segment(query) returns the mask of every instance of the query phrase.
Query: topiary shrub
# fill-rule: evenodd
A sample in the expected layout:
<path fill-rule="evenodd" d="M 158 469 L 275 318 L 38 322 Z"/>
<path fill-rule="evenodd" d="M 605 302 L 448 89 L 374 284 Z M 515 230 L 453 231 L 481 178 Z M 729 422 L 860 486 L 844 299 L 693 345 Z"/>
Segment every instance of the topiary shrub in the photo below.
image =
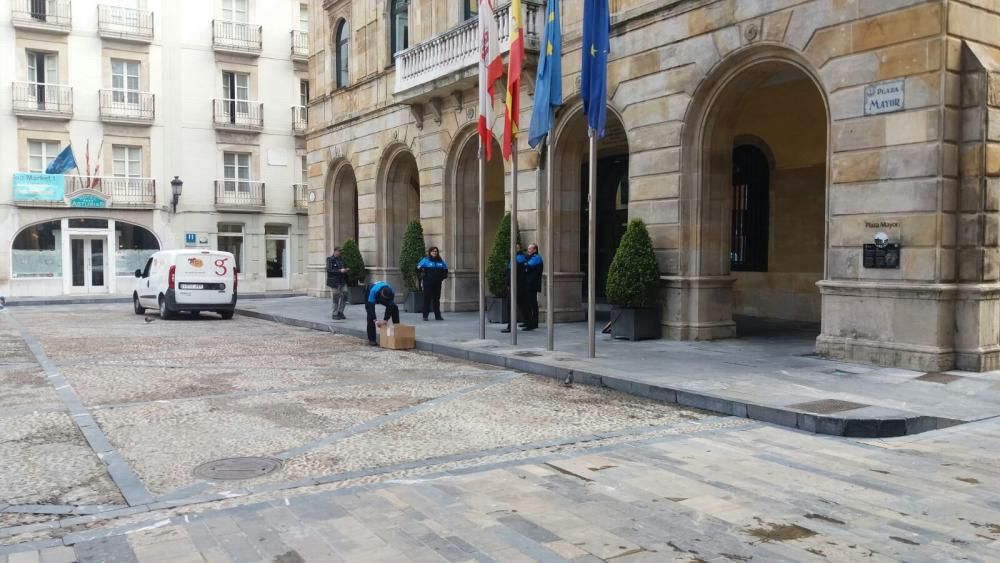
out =
<path fill-rule="evenodd" d="M 509 297 L 509 283 L 507 279 L 507 266 L 510 261 L 510 244 L 511 218 L 507 213 L 502 219 L 490 253 L 487 260 L 486 273 L 486 278 L 488 290 L 494 297 L 503 298 Z M 518 232 L 517 242 L 521 242 Z"/>
<path fill-rule="evenodd" d="M 420 277 L 416 266 L 426 253 L 423 231 L 420 221 L 412 221 L 407 227 L 403 237 L 398 264 L 407 290 L 411 292 L 420 291 Z"/>
<path fill-rule="evenodd" d="M 654 306 L 659 300 L 659 273 L 655 253 L 645 224 L 640 219 L 633 219 L 628 225 L 618 247 L 607 276 L 606 295 L 609 302 L 613 305 L 624 308 L 642 308 Z"/>
<path fill-rule="evenodd" d="M 347 274 L 348 282 L 348 286 L 356 286 L 361 284 L 365 278 L 365 266 L 363 258 L 357 243 L 352 239 L 347 239 L 342 246 L 342 256 L 346 266 L 349 270 Z"/>

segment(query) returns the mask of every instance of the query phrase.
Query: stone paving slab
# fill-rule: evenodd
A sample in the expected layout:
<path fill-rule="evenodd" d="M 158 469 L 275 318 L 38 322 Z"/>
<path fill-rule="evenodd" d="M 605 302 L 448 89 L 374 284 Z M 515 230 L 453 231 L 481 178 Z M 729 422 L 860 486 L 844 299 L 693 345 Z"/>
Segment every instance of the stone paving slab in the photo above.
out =
<path fill-rule="evenodd" d="M 881 437 L 907 435 L 1000 415 L 1000 373 L 947 372 L 957 377 L 928 377 L 919 372 L 824 360 L 813 355 L 815 336 L 801 331 L 765 333 L 758 337 L 709 342 L 681 342 L 662 341 L 622 342 L 598 334 L 598 358 L 585 358 L 585 323 L 559 324 L 556 328 L 556 352 L 544 349 L 545 329 L 519 334 L 519 347 L 510 346 L 508 336 L 497 334 L 499 325 L 488 326 L 490 339 L 478 341 L 478 313 L 449 313 L 444 322 L 420 322 L 420 315 L 403 313 L 402 322 L 417 325 L 417 349 L 555 378 L 608 387 L 631 394 L 737 416 L 741 416 L 821 434 L 860 437 Z M 364 313 L 362 306 L 348 307 L 348 321 L 330 321 L 328 300 L 302 297 L 267 299 L 239 304 L 239 314 L 307 328 L 364 338 Z M 858 403 L 859 408 L 821 414 L 795 405 L 830 400 Z"/>

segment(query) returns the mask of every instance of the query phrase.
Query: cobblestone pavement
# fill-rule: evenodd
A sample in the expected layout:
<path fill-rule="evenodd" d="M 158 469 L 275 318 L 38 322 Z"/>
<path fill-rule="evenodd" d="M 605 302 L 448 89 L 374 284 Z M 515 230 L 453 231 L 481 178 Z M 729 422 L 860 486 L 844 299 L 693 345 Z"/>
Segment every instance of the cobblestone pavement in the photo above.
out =
<path fill-rule="evenodd" d="M 38 561 L 566 561 L 997 560 L 1000 546 L 1000 421 L 994 419 L 902 439 L 861 441 L 819 437 L 742 419 L 720 417 L 583 386 L 564 387 L 553 381 L 417 353 L 370 349 L 357 340 L 243 318 L 225 322 L 208 317 L 167 322 L 132 315 L 125 305 L 20 308 L 0 316 L 0 563 Z M 238 481 L 203 480 L 191 472 L 203 462 L 235 456 L 268 456 L 283 464 L 271 475 Z"/>

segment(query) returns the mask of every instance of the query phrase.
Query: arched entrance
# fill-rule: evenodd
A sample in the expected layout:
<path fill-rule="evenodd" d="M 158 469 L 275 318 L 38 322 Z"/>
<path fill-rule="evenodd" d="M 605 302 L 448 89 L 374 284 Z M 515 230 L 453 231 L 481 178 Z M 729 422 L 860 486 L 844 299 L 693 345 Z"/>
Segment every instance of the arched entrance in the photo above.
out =
<path fill-rule="evenodd" d="M 586 118 L 579 104 L 559 126 L 553 152 L 554 179 L 553 192 L 553 231 L 556 239 L 547 245 L 552 249 L 542 249 L 543 257 L 547 251 L 548 266 L 552 269 L 554 288 L 552 297 L 556 319 L 562 321 L 584 319 L 587 290 L 586 275 L 588 260 L 588 210 L 589 154 Z M 597 144 L 597 254 L 596 291 L 599 301 L 603 299 L 607 274 L 628 220 L 629 147 L 625 129 L 618 114 L 609 107 L 605 137 Z"/>
<path fill-rule="evenodd" d="M 449 262 L 451 283 L 445 286 L 445 307 L 452 310 L 478 310 L 479 234 L 479 136 L 474 128 L 468 131 L 466 137 L 455 143 L 456 150 L 452 153 L 448 191 L 445 257 Z M 499 143 L 493 140 L 493 158 L 486 163 L 485 218 L 484 228 L 486 253 L 490 252 L 505 209 L 505 171 Z"/>
<path fill-rule="evenodd" d="M 336 246 L 341 246 L 347 239 L 352 239 L 358 242 L 359 233 L 358 218 L 358 196 L 357 183 L 353 168 L 349 163 L 343 162 L 333 168 L 329 178 L 326 195 L 328 203 L 327 212 L 328 229 L 327 246 L 327 255 L 331 253 Z"/>
<path fill-rule="evenodd" d="M 397 149 L 389 158 L 385 174 L 384 193 L 380 213 L 383 218 L 385 241 L 380 265 L 385 268 L 398 271 L 398 260 L 404 233 L 409 222 L 420 219 L 420 199 L 419 174 L 415 158 L 409 150 Z"/>
<path fill-rule="evenodd" d="M 755 333 L 777 325 L 758 321 L 782 321 L 778 326 L 807 324 L 818 332 L 822 302 L 816 283 L 825 277 L 829 116 L 825 96 L 809 67 L 795 56 L 782 50 L 765 49 L 739 56 L 709 80 L 706 95 L 696 98 L 686 146 L 690 149 L 682 208 L 687 210 L 685 240 L 688 251 L 682 255 L 686 285 L 681 292 L 691 302 L 668 304 L 668 309 L 693 311 L 692 317 L 679 324 L 671 317 L 682 338 L 714 338 Z"/>

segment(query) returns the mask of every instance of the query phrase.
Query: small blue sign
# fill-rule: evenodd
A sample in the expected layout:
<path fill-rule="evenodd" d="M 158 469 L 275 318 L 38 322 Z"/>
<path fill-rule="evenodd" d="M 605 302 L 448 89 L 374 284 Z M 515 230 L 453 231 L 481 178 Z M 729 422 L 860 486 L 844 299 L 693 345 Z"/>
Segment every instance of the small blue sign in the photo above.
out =
<path fill-rule="evenodd" d="M 13 192 L 15 201 L 63 201 L 65 196 L 65 176 L 60 174 L 24 173 L 14 173 L 13 178 Z"/>
<path fill-rule="evenodd" d="M 185 234 L 185 240 L 186 244 L 196 244 L 197 242 L 197 233 L 196 233 L 189 232 Z"/>
<path fill-rule="evenodd" d="M 69 200 L 69 206 L 73 208 L 106 208 L 106 201 L 102 198 L 95 195 L 88 194 L 75 197 Z"/>

